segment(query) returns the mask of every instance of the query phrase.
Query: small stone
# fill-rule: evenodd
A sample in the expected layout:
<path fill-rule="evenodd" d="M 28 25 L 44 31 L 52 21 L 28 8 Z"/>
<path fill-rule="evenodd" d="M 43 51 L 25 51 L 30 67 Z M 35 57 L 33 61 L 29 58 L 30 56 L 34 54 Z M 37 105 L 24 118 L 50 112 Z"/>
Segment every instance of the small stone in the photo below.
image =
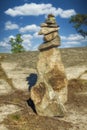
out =
<path fill-rule="evenodd" d="M 54 15 L 53 14 L 49 14 L 47 20 L 46 18 L 46 23 L 51 24 L 56 24 L 56 20 Z"/>
<path fill-rule="evenodd" d="M 55 24 L 48 24 L 48 27 L 58 28 L 57 27 L 59 28 L 59 25 Z"/>
<path fill-rule="evenodd" d="M 37 48 L 41 51 L 46 50 L 51 48 L 60 46 L 60 37 L 59 36 L 55 36 L 57 37 L 52 40 L 48 42 L 42 44 Z"/>
<path fill-rule="evenodd" d="M 43 27 L 47 27 L 48 26 L 47 23 L 43 23 L 39 26 Z"/>
<path fill-rule="evenodd" d="M 54 39 L 58 34 L 58 32 L 54 32 L 46 35 L 44 35 L 44 41 L 47 42 L 45 41 L 50 41 Z"/>
<path fill-rule="evenodd" d="M 55 28 L 60 27 L 56 24 L 51 24 L 43 23 L 39 26 L 44 27 L 51 27 Z"/>
<path fill-rule="evenodd" d="M 52 28 L 45 27 L 41 28 L 41 29 L 38 34 L 41 35 L 43 34 L 44 35 L 48 34 L 52 32 L 58 31 L 58 28 Z"/>
<path fill-rule="evenodd" d="M 56 21 L 55 20 L 47 19 L 46 22 L 48 24 L 56 24 Z"/>

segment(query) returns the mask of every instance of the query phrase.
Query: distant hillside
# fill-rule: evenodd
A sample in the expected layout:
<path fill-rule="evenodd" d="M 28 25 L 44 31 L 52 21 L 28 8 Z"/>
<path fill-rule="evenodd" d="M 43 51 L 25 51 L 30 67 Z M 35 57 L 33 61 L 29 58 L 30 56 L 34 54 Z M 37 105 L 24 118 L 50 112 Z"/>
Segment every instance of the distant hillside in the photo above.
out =
<path fill-rule="evenodd" d="M 84 48 L 72 48 L 60 49 L 62 60 L 64 64 L 65 68 L 72 66 L 76 66 L 87 65 L 87 47 L 82 47 Z M 4 58 L 3 60 L 7 62 L 18 62 L 20 65 L 21 66 L 23 67 L 36 68 L 36 64 L 38 59 L 38 56 L 39 52 L 37 51 L 29 51 L 27 52 L 15 54 L 0 54 Z"/>

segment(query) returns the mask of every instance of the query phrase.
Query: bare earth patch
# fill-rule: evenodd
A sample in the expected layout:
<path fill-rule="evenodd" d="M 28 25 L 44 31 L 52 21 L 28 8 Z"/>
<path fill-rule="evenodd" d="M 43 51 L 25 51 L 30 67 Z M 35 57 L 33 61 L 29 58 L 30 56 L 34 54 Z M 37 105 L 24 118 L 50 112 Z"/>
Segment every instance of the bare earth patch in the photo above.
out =
<path fill-rule="evenodd" d="M 28 93 L 21 91 L 16 91 L 11 95 L 9 94 L 8 96 L 2 97 L 2 102 L 4 103 L 17 105 L 21 110 L 20 111 L 13 114 L 9 115 L 8 116 L 3 122 L 9 130 L 86 130 L 87 126 L 87 95 L 84 93 L 87 92 L 87 81 L 74 79 L 69 82 L 69 100 L 65 106 L 67 111 L 66 110 L 66 115 L 64 118 L 52 117 L 53 118 L 39 116 L 35 113 L 33 111 L 29 105 L 28 107 L 27 101 L 29 97 L 29 93 Z M 8 97 L 8 101 L 6 100 Z"/>
<path fill-rule="evenodd" d="M 54 117 L 51 118 L 47 117 L 38 116 L 31 108 L 28 104 L 29 95 L 27 82 L 25 78 L 29 75 L 28 74 L 33 72 L 36 73 L 35 68 L 36 70 L 36 67 L 38 52 L 28 52 L 19 54 L 15 54 L 3 55 L 0 54 L 0 130 L 87 130 L 87 48 L 78 48 L 74 49 L 61 49 L 62 58 L 65 68 L 66 71 L 69 78 L 68 93 L 68 101 L 65 105 L 66 109 L 66 114 L 64 118 Z M 3 63 L 3 67 L 7 64 L 7 69 L 5 68 L 1 68 Z M 26 88 L 27 86 L 26 91 L 22 91 L 22 87 Z M 14 67 L 16 63 L 16 67 L 11 70 L 12 65 L 14 65 Z M 20 78 L 19 82 L 16 76 L 17 74 Z M 18 89 L 19 87 L 20 81 L 21 83 L 20 89 Z M 9 72 L 8 73 L 8 67 L 9 68 Z M 11 79 L 13 76 L 13 82 L 12 79 Z M 25 84 L 25 85 L 22 84 L 26 83 Z"/>

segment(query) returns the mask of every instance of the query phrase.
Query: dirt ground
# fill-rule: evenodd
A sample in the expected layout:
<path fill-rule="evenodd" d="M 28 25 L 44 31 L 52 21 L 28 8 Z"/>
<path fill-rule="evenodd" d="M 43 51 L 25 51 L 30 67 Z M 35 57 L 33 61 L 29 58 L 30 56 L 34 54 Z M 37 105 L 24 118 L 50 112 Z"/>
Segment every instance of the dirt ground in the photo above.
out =
<path fill-rule="evenodd" d="M 11 79 L 8 79 L 7 75 L 5 73 L 0 66 L 0 79 L 4 79 L 12 88 L 13 91 L 10 93 L 2 95 L 0 95 L 0 106 L 7 105 L 12 105 L 16 106 L 20 108 L 20 111 L 15 112 L 14 114 L 9 114 L 1 123 L 0 121 L 0 125 L 4 124 L 4 127 L 5 125 L 7 129 L 6 130 L 87 130 L 87 80 L 77 79 L 75 79 L 69 80 L 68 89 L 68 101 L 65 105 L 66 111 L 65 117 L 61 118 L 57 117 L 46 117 L 38 116 L 32 109 L 29 105 L 28 98 L 29 100 L 29 92 L 27 91 L 22 91 L 16 90 L 13 86 Z M 77 50 L 73 50 L 67 51 L 68 55 L 65 55 L 66 53 L 62 51 L 63 56 L 64 54 L 63 60 L 65 67 L 67 66 L 71 66 L 73 61 L 74 66 L 75 64 L 79 64 L 83 65 L 87 64 L 87 50 L 84 50 L 84 47 L 83 50 L 84 51 L 86 55 L 84 55 L 83 52 L 81 56 L 81 52 L 83 51 L 78 51 L 78 55 L 80 55 L 80 58 L 74 53 L 71 54 L 71 56 L 67 56 L 70 55 L 71 51 L 73 52 L 76 51 L 77 53 Z M 35 68 L 36 64 L 36 54 L 34 53 L 30 54 L 32 55 L 27 55 L 27 53 L 17 56 L 15 54 L 14 59 L 19 63 L 20 61 L 20 66 L 25 67 L 27 66 Z M 13 60 L 13 56 L 9 56 L 9 58 L 7 58 L 7 61 L 5 60 L 7 62 L 12 62 Z M 5 55 L 2 55 L 0 61 L 3 61 L 5 58 Z M 25 61 L 23 64 L 23 59 L 25 59 Z M 75 58 L 78 57 L 78 60 Z M 73 54 L 73 59 L 71 57 L 72 57 Z M 73 60 L 74 58 L 76 61 Z M 82 59 L 81 57 L 82 55 Z M 27 60 L 26 58 L 27 56 Z M 0 130 L 2 130 L 1 128 Z M 4 130 L 6 129 L 2 129 Z"/>
<path fill-rule="evenodd" d="M 53 118 L 46 117 L 42 117 L 37 115 L 28 104 L 29 94 L 29 92 L 25 92 L 25 93 L 22 91 L 15 91 L 14 93 L 2 96 L 0 96 L 0 104 L 13 104 L 18 106 L 22 109 L 21 110 L 20 112 L 17 112 L 8 116 L 3 122 L 9 130 L 86 130 L 87 128 L 87 92 L 87 81 L 74 79 L 70 81 L 69 80 L 68 93 L 68 101 L 65 105 L 67 112 L 66 110 L 66 114 L 64 118 L 52 117 Z"/>

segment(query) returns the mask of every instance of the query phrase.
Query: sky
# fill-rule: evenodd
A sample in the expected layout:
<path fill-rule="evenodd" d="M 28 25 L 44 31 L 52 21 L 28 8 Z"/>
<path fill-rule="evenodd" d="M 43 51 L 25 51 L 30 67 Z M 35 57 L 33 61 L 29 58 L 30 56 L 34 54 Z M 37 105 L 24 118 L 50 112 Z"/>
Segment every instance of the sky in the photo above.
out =
<path fill-rule="evenodd" d="M 38 35 L 38 33 L 40 29 L 40 24 L 44 22 L 47 16 L 47 15 L 51 13 L 55 15 L 57 24 L 60 26 L 59 33 L 59 34 L 61 38 L 61 44 L 60 48 L 82 47 L 83 47 L 87 46 L 87 36 L 85 39 L 80 35 L 79 35 L 73 27 L 73 26 L 74 25 L 69 23 L 70 17 L 74 15 L 79 13 L 82 14 L 87 14 L 87 0 L 1 0 L 0 3 L 0 53 L 6 53 L 11 51 L 11 47 L 9 43 L 10 38 L 15 38 L 15 36 L 20 33 L 23 40 L 23 42 L 22 44 L 27 51 L 33 50 L 37 50 L 38 46 L 43 43 L 43 36 Z"/>

